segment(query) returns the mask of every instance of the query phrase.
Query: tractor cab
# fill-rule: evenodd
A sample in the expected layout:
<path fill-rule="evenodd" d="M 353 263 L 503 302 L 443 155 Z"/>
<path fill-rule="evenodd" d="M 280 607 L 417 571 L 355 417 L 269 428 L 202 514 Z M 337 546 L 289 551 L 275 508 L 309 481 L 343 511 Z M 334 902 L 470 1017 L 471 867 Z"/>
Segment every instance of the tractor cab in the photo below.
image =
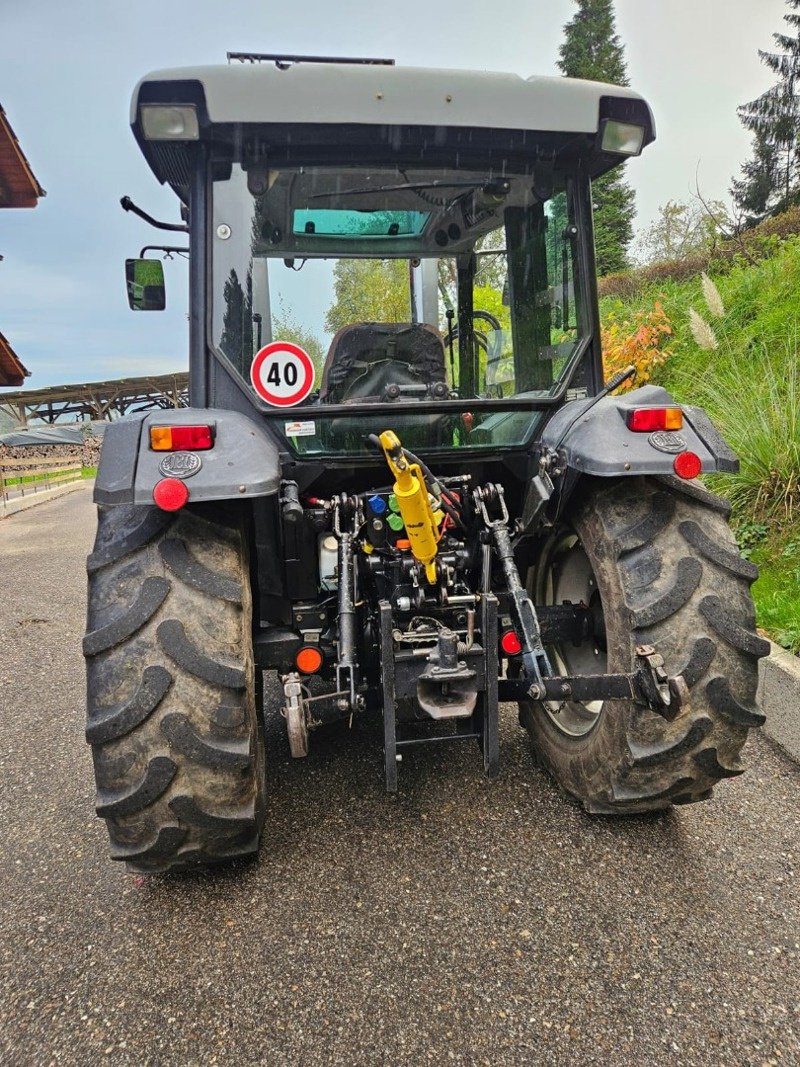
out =
<path fill-rule="evenodd" d="M 650 111 L 631 90 L 554 78 L 398 68 L 386 61 L 281 63 L 250 56 L 244 64 L 151 74 L 133 97 L 133 129 L 157 177 L 172 184 L 189 209 L 193 260 L 192 405 L 231 406 L 264 416 L 272 432 L 295 454 L 320 457 L 362 454 L 377 411 L 392 407 L 412 446 L 427 450 L 520 448 L 529 441 L 543 412 L 571 396 L 592 396 L 602 384 L 594 280 L 590 180 L 643 148 L 654 137 Z"/>

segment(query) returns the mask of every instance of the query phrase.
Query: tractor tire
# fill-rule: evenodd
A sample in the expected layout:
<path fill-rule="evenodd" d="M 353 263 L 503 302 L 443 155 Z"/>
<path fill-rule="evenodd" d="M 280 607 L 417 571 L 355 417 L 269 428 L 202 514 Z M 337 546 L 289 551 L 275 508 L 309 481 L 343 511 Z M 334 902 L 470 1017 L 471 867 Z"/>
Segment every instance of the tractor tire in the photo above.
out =
<path fill-rule="evenodd" d="M 672 723 L 647 708 L 616 699 L 584 705 L 571 702 L 559 705 L 529 702 L 520 705 L 520 720 L 531 735 L 534 752 L 562 787 L 592 813 L 618 814 L 647 812 L 708 799 L 716 782 L 743 773 L 740 754 L 750 729 L 765 722 L 755 705 L 759 658 L 767 654 L 770 646 L 755 633 L 755 612 L 749 588 L 758 575 L 756 567 L 741 557 L 728 525 L 730 506 L 698 485 L 674 478 L 641 477 L 614 481 L 587 480 L 562 525 L 554 531 L 542 553 L 529 587 L 537 603 L 585 602 L 596 607 L 595 639 L 551 649 L 555 669 L 568 673 L 627 673 L 635 666 L 635 647 L 652 644 L 663 657 L 668 676 L 683 675 L 690 697 Z"/>
<path fill-rule="evenodd" d="M 246 541 L 240 529 L 186 510 L 173 516 L 154 507 L 122 505 L 100 508 L 94 552 L 88 557 L 89 589 L 87 631 L 84 642 L 87 671 L 87 741 L 91 744 L 97 790 L 97 814 L 105 819 L 110 838 L 112 859 L 126 861 L 131 870 L 150 873 L 214 863 L 257 852 L 264 815 L 262 726 L 256 706 L 251 628 L 251 600 Z"/>

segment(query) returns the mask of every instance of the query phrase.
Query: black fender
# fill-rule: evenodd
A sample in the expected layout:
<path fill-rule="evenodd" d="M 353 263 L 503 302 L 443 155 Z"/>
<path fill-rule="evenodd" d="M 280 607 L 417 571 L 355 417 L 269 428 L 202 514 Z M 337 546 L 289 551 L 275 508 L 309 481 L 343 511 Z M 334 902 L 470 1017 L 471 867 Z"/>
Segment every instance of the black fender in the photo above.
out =
<path fill-rule="evenodd" d="M 125 417 L 108 425 L 105 431 L 94 492 L 94 501 L 99 504 L 153 504 L 153 488 L 163 477 L 178 476 L 185 480 L 192 502 L 269 496 L 278 493 L 280 485 L 280 459 L 277 445 L 260 425 L 241 413 L 219 409 L 180 408 L 154 411 Z M 211 426 L 214 446 L 210 449 L 184 452 L 157 452 L 150 448 L 150 429 L 151 425 L 164 426 L 189 425 Z"/>
<path fill-rule="evenodd" d="M 548 421 L 541 438 L 542 447 L 558 452 L 558 466 L 565 466 L 575 472 L 601 477 L 673 474 L 676 454 L 689 451 L 700 457 L 702 473 L 739 471 L 738 459 L 702 408 L 679 404 L 661 387 L 648 385 L 621 395 L 605 397 L 593 404 L 592 398 L 568 402 Z M 628 414 L 637 407 L 681 406 L 684 414 L 683 428 L 678 431 L 649 433 L 631 431 L 628 427 Z"/>

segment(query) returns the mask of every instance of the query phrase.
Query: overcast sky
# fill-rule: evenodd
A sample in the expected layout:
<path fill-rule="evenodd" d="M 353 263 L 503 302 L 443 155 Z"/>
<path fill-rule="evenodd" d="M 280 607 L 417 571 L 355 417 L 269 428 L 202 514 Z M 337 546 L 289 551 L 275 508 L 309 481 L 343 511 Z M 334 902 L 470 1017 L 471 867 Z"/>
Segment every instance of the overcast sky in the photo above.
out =
<path fill-rule="evenodd" d="M 164 314 L 129 313 L 124 289 L 123 260 L 157 238 L 157 233 L 119 208 L 119 197 L 126 193 L 156 216 L 179 221 L 174 194 L 157 184 L 136 147 L 128 125 L 129 99 L 136 80 L 150 69 L 224 61 L 226 50 L 392 56 L 399 64 L 552 74 L 564 25 L 575 11 L 572 0 L 408 0 L 402 5 L 370 0 L 77 0 L 0 0 L 0 101 L 47 196 L 35 210 L 0 210 L 0 328 L 32 373 L 27 388 L 183 369 L 186 364 L 186 263 L 167 263 L 168 309 Z M 723 198 L 750 145 L 738 121 L 735 106 L 759 95 L 772 81 L 756 55 L 783 26 L 784 0 L 616 0 L 618 29 L 625 46 L 631 84 L 649 100 L 656 117 L 658 141 L 627 169 L 637 195 L 637 230 L 642 231 L 667 199 L 689 199 L 698 166 L 703 195 Z"/>

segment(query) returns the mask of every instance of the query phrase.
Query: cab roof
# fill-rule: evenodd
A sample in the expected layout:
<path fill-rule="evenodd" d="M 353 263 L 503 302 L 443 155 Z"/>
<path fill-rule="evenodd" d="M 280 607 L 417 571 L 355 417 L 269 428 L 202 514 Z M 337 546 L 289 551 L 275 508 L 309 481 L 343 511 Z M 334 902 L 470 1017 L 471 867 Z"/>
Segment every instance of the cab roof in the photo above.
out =
<path fill-rule="evenodd" d="M 352 123 L 522 129 L 565 132 L 597 132 L 600 100 L 604 97 L 641 101 L 643 97 L 626 87 L 559 77 L 532 76 L 527 78 L 507 73 L 339 63 L 298 63 L 286 67 L 263 63 L 191 67 L 157 71 L 147 75 L 135 89 L 130 122 L 135 123 L 142 86 L 161 84 L 168 93 L 171 82 L 196 82 L 202 91 L 209 121 L 215 123 Z"/>
<path fill-rule="evenodd" d="M 559 77 L 532 76 L 527 78 L 508 73 L 405 67 L 368 62 L 254 62 L 170 69 L 151 72 L 140 81 L 133 94 L 130 117 L 134 133 L 159 180 L 176 184 L 173 168 L 178 158 L 165 144 L 155 146 L 144 138 L 140 124 L 141 104 L 194 103 L 198 110 L 201 138 L 213 140 L 232 126 L 410 127 L 461 130 L 538 132 L 543 134 L 596 135 L 605 116 L 645 126 L 645 145 L 654 139 L 653 117 L 642 96 L 626 87 Z M 607 158 L 592 169 L 601 173 L 621 160 Z"/>

